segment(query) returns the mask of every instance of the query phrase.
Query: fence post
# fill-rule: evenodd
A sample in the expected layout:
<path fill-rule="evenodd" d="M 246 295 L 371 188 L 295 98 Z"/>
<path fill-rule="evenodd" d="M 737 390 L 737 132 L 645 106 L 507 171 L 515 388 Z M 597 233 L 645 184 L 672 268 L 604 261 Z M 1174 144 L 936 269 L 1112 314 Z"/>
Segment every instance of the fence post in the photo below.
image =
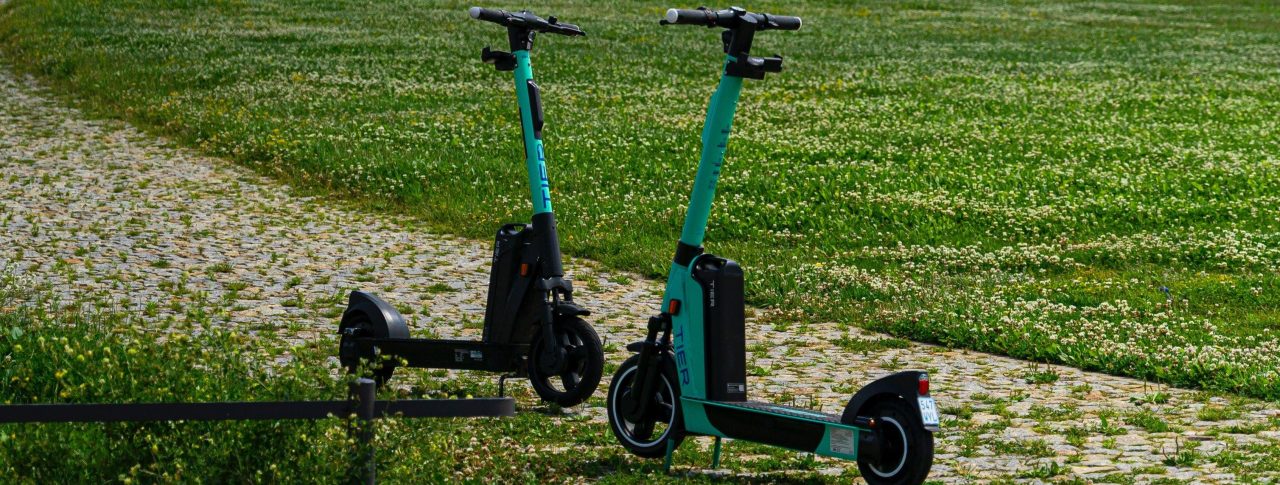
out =
<path fill-rule="evenodd" d="M 360 421 L 359 441 L 363 455 L 362 480 L 366 485 L 374 485 L 376 481 L 376 471 L 375 450 L 373 442 L 376 394 L 376 386 L 373 380 L 365 378 L 359 378 L 354 385 L 358 399 L 356 411 L 357 416 Z"/>

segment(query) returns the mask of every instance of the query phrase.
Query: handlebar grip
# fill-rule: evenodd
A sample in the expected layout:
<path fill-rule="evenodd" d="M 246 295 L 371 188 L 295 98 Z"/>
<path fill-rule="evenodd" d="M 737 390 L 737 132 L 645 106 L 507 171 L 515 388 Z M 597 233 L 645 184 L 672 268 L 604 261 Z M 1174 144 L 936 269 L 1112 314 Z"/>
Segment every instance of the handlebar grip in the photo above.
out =
<path fill-rule="evenodd" d="M 506 11 L 476 7 L 471 7 L 469 10 L 469 15 L 474 19 L 506 25 L 509 15 Z"/>
<path fill-rule="evenodd" d="M 776 15 L 761 14 L 764 19 L 768 29 L 783 30 L 788 30 L 792 31 L 801 29 L 802 23 L 801 17 Z"/>
<path fill-rule="evenodd" d="M 663 20 L 664 24 L 680 24 L 703 25 L 712 25 L 714 20 L 711 16 L 715 14 L 707 10 L 681 9 L 672 8 L 667 11 Z"/>

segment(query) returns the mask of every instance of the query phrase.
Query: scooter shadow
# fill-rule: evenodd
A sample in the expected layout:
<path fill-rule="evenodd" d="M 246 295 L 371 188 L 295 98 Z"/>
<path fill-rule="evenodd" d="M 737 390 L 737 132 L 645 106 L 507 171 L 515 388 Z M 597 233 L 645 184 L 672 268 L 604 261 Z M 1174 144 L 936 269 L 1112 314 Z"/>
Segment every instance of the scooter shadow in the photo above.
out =
<path fill-rule="evenodd" d="M 693 481 L 697 483 L 732 484 L 791 484 L 802 485 L 831 483 L 831 481 L 813 477 L 790 477 L 784 474 L 774 473 L 752 476 L 744 473 L 751 473 L 724 469 L 713 470 L 709 469 L 687 468 L 678 465 L 664 477 L 678 481 Z M 605 472 L 597 478 L 606 478 L 611 473 L 636 464 L 630 458 L 589 460 L 579 463 L 583 470 L 600 470 Z M 653 472 L 659 475 L 663 475 L 661 460 L 644 462 L 633 470 L 639 472 Z"/>

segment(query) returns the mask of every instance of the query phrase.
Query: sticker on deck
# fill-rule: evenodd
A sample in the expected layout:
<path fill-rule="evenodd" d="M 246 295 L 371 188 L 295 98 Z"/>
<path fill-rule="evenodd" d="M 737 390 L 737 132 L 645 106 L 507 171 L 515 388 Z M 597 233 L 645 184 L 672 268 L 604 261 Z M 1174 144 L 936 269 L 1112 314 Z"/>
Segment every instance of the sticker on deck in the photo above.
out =
<path fill-rule="evenodd" d="M 837 454 L 853 456 L 855 452 L 854 449 L 854 434 L 853 430 L 840 428 L 830 428 L 830 447 L 833 452 Z"/>

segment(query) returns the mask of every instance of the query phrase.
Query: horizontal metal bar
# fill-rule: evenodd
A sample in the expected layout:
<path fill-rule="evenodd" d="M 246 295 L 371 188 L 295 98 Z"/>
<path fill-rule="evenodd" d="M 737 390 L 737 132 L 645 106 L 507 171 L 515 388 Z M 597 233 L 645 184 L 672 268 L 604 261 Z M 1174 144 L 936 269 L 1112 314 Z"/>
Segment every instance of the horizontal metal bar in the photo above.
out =
<path fill-rule="evenodd" d="M 36 404 L 0 405 L 0 423 L 69 422 L 113 422 L 259 420 L 322 419 L 330 416 L 344 417 L 356 411 L 356 401 L 336 400 L 330 401 L 219 402 L 207 403 L 138 403 L 116 404 Z M 510 416 L 514 414 L 514 401 L 510 398 L 483 399 L 379 401 L 375 403 L 375 416 L 400 414 L 406 417 L 465 417 Z"/>
<path fill-rule="evenodd" d="M 379 401 L 375 403 L 376 414 L 380 416 L 397 415 L 408 417 L 488 417 L 514 416 L 515 404 L 513 398 L 479 398 L 477 399 Z"/>

